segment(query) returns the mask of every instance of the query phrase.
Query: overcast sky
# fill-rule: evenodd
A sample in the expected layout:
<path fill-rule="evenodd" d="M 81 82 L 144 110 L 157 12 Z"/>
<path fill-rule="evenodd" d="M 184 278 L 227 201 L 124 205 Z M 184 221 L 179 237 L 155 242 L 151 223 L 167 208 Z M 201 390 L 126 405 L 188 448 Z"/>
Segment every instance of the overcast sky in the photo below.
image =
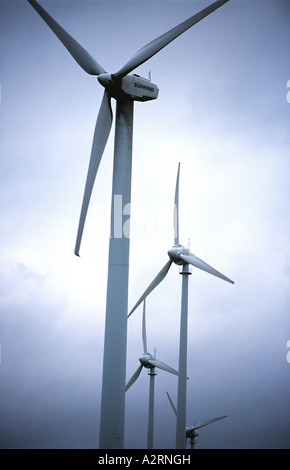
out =
<path fill-rule="evenodd" d="M 290 338 L 289 285 L 290 273 L 289 216 L 290 138 L 289 57 L 290 35 L 290 6 L 288 0 L 232 0 L 196 25 L 135 71 L 158 85 L 160 92 L 157 101 L 135 104 L 133 156 L 129 304 L 131 308 L 167 260 L 167 251 L 173 244 L 173 205 L 177 165 L 180 160 L 180 241 L 195 254 L 235 281 L 234 286 L 195 269 L 189 279 L 188 375 L 187 423 L 191 424 L 228 413 L 228 418 L 200 430 L 196 448 L 290 448 L 290 365 L 287 361 L 287 342 Z M 0 290 L 0 448 L 97 448 L 99 428 L 114 132 L 112 130 L 98 173 L 84 233 L 80 259 L 73 252 L 94 127 L 103 92 L 96 78 L 84 73 L 26 0 L 0 0 L 1 163 L 0 182 L 1 201 Z M 148 0 L 144 1 L 82 0 L 39 1 L 109 72 L 115 72 L 143 45 L 210 4 L 211 0 Z M 164 281 L 147 300 L 147 337 L 149 350 L 176 369 L 178 358 L 181 277 L 175 264 Z M 125 448 L 146 448 L 149 378 L 145 370 L 126 396 Z M 155 448 L 174 448 L 176 420 L 166 396 L 167 390 L 175 403 L 177 398 L 177 377 L 158 370 L 155 389 Z M 142 349 L 141 326 L 141 306 L 128 321 L 127 379 L 135 372 Z"/>

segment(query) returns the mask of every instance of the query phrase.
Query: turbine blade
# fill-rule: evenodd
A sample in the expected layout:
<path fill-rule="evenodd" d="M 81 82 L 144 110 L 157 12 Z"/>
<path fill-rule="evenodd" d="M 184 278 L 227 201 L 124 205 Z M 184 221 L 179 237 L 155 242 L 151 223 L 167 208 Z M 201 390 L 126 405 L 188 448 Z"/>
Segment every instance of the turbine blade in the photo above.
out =
<path fill-rule="evenodd" d="M 219 417 L 218 417 L 207 420 L 200 423 L 196 425 L 192 426 L 191 427 L 192 430 L 195 430 L 201 428 L 219 420 L 223 419 L 228 417 L 228 415 L 223 416 Z"/>
<path fill-rule="evenodd" d="M 187 263 L 192 265 L 202 270 L 233 284 L 235 282 L 231 280 L 222 274 L 206 263 L 191 253 L 187 254 L 189 255 L 181 254 L 178 256 Z"/>
<path fill-rule="evenodd" d="M 158 368 L 170 373 L 175 374 L 173 375 L 178 375 L 178 371 L 177 371 L 168 365 L 161 361 L 156 359 L 151 359 L 147 361 L 149 362 L 148 363 Z"/>
<path fill-rule="evenodd" d="M 175 194 L 174 205 L 174 245 L 177 246 L 179 245 L 179 182 L 180 166 L 180 162 L 178 165 Z"/>
<path fill-rule="evenodd" d="M 128 315 L 128 318 L 143 301 L 153 290 L 165 277 L 167 274 L 172 263 L 172 262 L 173 261 L 169 260 L 162 269 L 157 275 L 145 291 L 133 308 Z"/>
<path fill-rule="evenodd" d="M 143 347 L 143 351 L 145 355 L 148 351 L 147 348 L 147 342 L 146 325 L 146 309 L 145 304 L 146 300 L 144 298 L 143 307 L 143 311 L 142 328 L 142 333 Z"/>
<path fill-rule="evenodd" d="M 73 57 L 80 66 L 88 73 L 92 75 L 98 75 L 106 72 L 85 49 L 69 34 L 58 24 L 36 0 L 27 0 L 31 5 L 43 19 L 51 29 Z"/>
<path fill-rule="evenodd" d="M 91 153 L 85 188 L 81 211 L 76 242 L 74 253 L 79 257 L 79 252 L 86 216 L 97 172 L 110 132 L 112 123 L 112 113 L 110 101 L 110 97 L 105 90 L 103 97 L 97 120 L 94 135 Z"/>
<path fill-rule="evenodd" d="M 166 392 L 168 398 L 171 406 L 177 418 L 177 410 L 174 404 L 173 403 L 173 402 L 168 392 Z"/>
<path fill-rule="evenodd" d="M 162 35 L 150 42 L 138 51 L 135 54 L 119 71 L 113 75 L 117 78 L 122 78 L 133 70 L 140 65 L 145 62 L 157 53 L 175 39 L 198 22 L 218 8 L 230 0 L 218 0 L 204 9 L 199 12 Z"/>
<path fill-rule="evenodd" d="M 126 386 L 126 391 L 131 387 L 138 378 L 140 374 L 143 367 L 141 364 L 136 370 L 129 381 L 128 382 Z"/>

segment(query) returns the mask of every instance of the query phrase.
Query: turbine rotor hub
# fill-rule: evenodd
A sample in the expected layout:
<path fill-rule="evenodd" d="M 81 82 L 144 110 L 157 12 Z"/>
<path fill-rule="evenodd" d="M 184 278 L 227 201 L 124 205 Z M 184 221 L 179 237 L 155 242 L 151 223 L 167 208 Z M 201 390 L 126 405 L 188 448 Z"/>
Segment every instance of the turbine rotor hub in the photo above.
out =
<path fill-rule="evenodd" d="M 193 426 L 189 426 L 187 427 L 186 428 L 186 437 L 189 438 L 193 439 L 194 438 L 199 436 L 199 435 L 198 431 L 197 433 Z"/>
<path fill-rule="evenodd" d="M 100 74 L 97 78 L 100 84 L 108 91 L 110 96 L 116 99 L 120 98 L 122 94 L 123 95 L 125 95 L 124 91 L 122 89 L 122 79 L 119 80 L 115 78 L 113 74 L 105 73 L 104 74 Z"/>
<path fill-rule="evenodd" d="M 183 265 L 187 264 L 185 261 L 180 258 L 180 254 L 188 255 L 189 254 L 189 250 L 182 245 L 176 245 L 178 246 L 174 246 L 169 250 L 168 251 L 168 255 L 173 262 L 178 265 Z"/>
<path fill-rule="evenodd" d="M 108 88 L 112 83 L 112 75 L 108 73 L 103 73 L 105 74 L 99 74 L 97 78 L 99 82 L 104 88 Z"/>
<path fill-rule="evenodd" d="M 144 353 L 139 359 L 139 361 L 143 367 L 148 368 L 153 368 L 153 367 L 148 361 L 154 358 L 153 357 L 150 353 Z"/>

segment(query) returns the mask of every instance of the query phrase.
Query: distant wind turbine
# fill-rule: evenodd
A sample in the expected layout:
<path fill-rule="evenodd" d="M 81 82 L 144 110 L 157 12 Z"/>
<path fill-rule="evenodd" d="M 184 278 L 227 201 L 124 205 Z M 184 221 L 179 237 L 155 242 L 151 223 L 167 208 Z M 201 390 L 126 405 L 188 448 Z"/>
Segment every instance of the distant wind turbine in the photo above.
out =
<path fill-rule="evenodd" d="M 87 212 L 97 172 L 110 132 L 113 118 L 110 99 L 116 99 L 115 135 L 111 212 L 111 236 L 109 246 L 108 274 L 102 388 L 99 447 L 107 449 L 114 448 L 123 448 L 124 442 L 126 360 L 128 296 L 129 250 L 129 234 L 123 235 L 123 226 L 119 227 L 119 217 L 115 217 L 114 208 L 115 196 L 121 203 L 121 217 L 125 207 L 129 207 L 131 195 L 132 144 L 133 126 L 133 101 L 147 101 L 156 99 L 158 95 L 158 87 L 149 80 L 130 73 L 153 56 L 187 30 L 218 8 L 225 4 L 229 0 L 218 0 L 204 9 L 147 44 L 136 53 L 123 67 L 113 74 L 108 73 L 80 44 L 57 23 L 36 0 L 27 0 L 39 14 L 77 62 L 88 74 L 97 76 L 99 83 L 105 88 L 95 128 L 90 159 L 75 246 L 75 254 L 79 255 L 80 246 Z M 115 370 L 114 375 L 107 371 Z M 116 357 L 119 363 L 116 368 Z"/>
<path fill-rule="evenodd" d="M 196 432 L 196 430 L 206 426 L 213 423 L 217 421 L 228 417 L 228 415 L 218 417 L 209 419 L 198 424 L 190 425 L 191 426 L 186 426 L 185 431 L 185 435 L 188 440 L 189 438 L 190 444 L 190 449 L 194 449 L 195 442 L 195 438 L 199 436 L 199 433 Z M 176 416 L 177 416 L 177 411 L 175 405 L 174 405 L 170 396 L 168 392 L 166 392 L 168 398 L 172 408 Z"/>
<path fill-rule="evenodd" d="M 148 375 L 150 376 L 149 399 L 148 421 L 147 444 L 148 450 L 153 448 L 154 419 L 154 397 L 155 377 L 157 373 L 155 367 L 178 376 L 178 372 L 174 369 L 160 360 L 156 359 L 156 349 L 154 356 L 148 352 L 147 345 L 146 320 L 146 312 L 145 299 L 143 305 L 142 330 L 143 351 L 143 355 L 139 358 L 140 366 L 136 370 L 128 382 L 126 386 L 126 391 L 133 385 L 138 378 L 140 374 L 143 367 L 149 369 Z"/>
<path fill-rule="evenodd" d="M 179 190 L 180 164 L 179 162 L 178 167 L 175 192 L 174 205 L 174 246 L 168 252 L 169 260 L 147 288 L 128 315 L 129 317 L 140 304 L 166 276 L 173 262 L 181 267 L 182 281 L 182 293 L 181 306 L 180 329 L 179 360 L 178 392 L 176 438 L 176 448 L 181 449 L 185 447 L 186 443 L 183 430 L 185 429 L 186 415 L 186 391 L 187 369 L 187 335 L 188 313 L 188 276 L 191 272 L 189 266 L 191 265 L 233 284 L 234 282 L 219 272 L 197 257 L 182 245 L 179 244 Z"/>

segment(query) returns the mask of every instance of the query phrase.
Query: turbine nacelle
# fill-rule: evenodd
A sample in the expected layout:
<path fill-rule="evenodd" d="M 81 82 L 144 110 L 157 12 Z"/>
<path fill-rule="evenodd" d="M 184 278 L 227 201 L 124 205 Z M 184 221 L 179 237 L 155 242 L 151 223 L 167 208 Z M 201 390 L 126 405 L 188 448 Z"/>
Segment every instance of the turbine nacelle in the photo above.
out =
<path fill-rule="evenodd" d="M 158 87 L 149 80 L 139 76 L 135 74 L 129 75 L 124 76 L 126 77 L 120 78 L 116 77 L 114 74 L 104 73 L 97 77 L 99 82 L 109 93 L 113 97 L 117 99 L 123 94 L 127 95 L 135 101 L 143 101 L 141 102 L 157 99 L 159 91 Z"/>

